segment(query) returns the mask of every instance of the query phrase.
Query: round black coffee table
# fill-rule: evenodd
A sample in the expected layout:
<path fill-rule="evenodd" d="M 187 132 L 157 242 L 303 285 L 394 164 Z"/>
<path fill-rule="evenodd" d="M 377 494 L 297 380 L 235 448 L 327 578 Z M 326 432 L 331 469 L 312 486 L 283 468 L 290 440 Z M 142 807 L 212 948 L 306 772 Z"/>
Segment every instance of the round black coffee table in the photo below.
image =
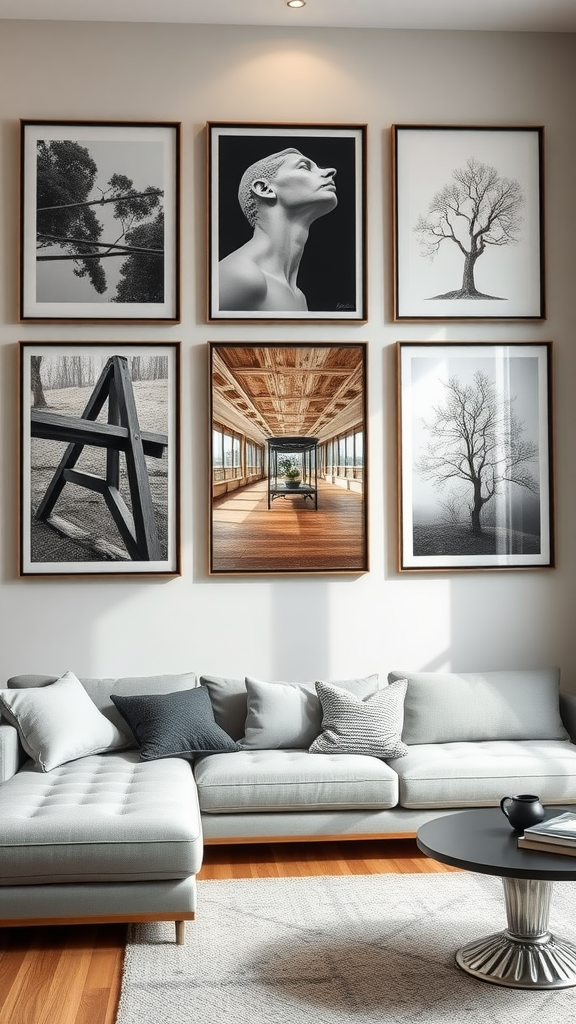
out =
<path fill-rule="evenodd" d="M 456 961 L 463 970 L 482 980 L 503 986 L 532 989 L 554 989 L 576 986 L 576 946 L 551 934 L 547 929 L 553 881 L 576 880 L 576 857 L 520 849 L 517 845 L 518 833 L 514 832 L 499 808 L 483 808 L 458 812 L 431 820 L 418 829 L 417 844 L 420 850 L 435 860 L 472 871 L 501 877 L 504 889 L 508 927 L 503 931 L 469 943 L 456 952 Z M 570 808 L 549 806 L 546 811 L 546 819 Z"/>

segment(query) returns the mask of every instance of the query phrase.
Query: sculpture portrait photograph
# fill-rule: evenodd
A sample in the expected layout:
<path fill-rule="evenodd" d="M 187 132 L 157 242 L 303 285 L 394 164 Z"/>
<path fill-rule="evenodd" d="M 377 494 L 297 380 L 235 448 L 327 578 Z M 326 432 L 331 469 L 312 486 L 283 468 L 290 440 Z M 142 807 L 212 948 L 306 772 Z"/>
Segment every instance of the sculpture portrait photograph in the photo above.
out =
<path fill-rule="evenodd" d="M 365 320 L 364 226 L 364 128 L 337 128 L 245 126 L 210 124 L 210 195 L 209 320 Z"/>

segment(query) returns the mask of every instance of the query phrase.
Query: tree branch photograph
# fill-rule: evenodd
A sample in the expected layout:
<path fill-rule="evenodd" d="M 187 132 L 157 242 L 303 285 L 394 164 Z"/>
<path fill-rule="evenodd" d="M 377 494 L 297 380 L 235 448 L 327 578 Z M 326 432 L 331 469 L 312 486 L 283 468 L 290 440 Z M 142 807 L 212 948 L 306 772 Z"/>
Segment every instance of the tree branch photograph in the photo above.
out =
<path fill-rule="evenodd" d="M 399 421 L 400 570 L 505 569 L 554 566 L 551 398 L 551 343 L 450 343 L 441 345 L 408 342 L 397 344 Z"/>
<path fill-rule="evenodd" d="M 21 122 L 22 196 L 21 225 L 21 320 L 179 321 L 178 225 L 179 211 L 179 123 L 158 124 Z"/>
<path fill-rule="evenodd" d="M 287 320 L 302 321 L 335 320 L 366 321 L 365 222 L 365 126 L 246 125 L 209 123 L 209 320 Z"/>
<path fill-rule="evenodd" d="M 20 445 L 20 488 L 21 494 L 20 575 L 116 575 L 151 574 L 178 575 L 180 571 L 179 508 L 179 343 L 40 343 L 19 343 L 21 404 Z"/>
<path fill-rule="evenodd" d="M 543 128 L 456 128 L 396 125 L 393 129 L 395 320 L 543 319 L 545 315 L 542 184 Z"/>

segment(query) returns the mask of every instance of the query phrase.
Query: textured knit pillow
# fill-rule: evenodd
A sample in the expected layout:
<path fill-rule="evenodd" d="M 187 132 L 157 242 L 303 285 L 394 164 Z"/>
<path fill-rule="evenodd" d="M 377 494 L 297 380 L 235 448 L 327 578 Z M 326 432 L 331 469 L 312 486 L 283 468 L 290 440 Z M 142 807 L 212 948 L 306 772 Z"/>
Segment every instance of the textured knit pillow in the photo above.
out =
<path fill-rule="evenodd" d="M 363 700 L 339 688 L 323 682 L 316 682 L 316 689 L 323 709 L 322 732 L 308 749 L 313 753 L 341 753 L 370 755 L 380 758 L 396 758 L 405 755 L 408 749 L 401 739 L 403 720 L 403 706 L 407 685 L 405 679 L 394 683 Z"/>
<path fill-rule="evenodd" d="M 44 773 L 64 763 L 86 756 L 128 746 L 128 738 L 99 711 L 73 672 L 68 672 L 48 686 L 0 690 L 0 710 L 7 720 L 17 728 L 22 746 Z"/>
<path fill-rule="evenodd" d="M 146 761 L 170 757 L 179 757 L 189 759 L 200 753 L 229 752 L 241 749 L 215 721 L 208 691 L 202 686 L 164 694 L 146 694 L 129 696 L 111 695 L 111 699 L 130 727 L 140 748 L 141 759 Z"/>

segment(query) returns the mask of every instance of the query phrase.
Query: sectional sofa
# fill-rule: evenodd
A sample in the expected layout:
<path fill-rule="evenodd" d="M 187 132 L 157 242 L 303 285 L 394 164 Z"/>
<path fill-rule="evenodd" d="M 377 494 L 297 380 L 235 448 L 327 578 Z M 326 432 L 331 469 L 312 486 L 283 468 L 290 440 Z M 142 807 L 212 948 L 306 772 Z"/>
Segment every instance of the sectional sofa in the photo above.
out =
<path fill-rule="evenodd" d="M 576 802 L 576 697 L 560 693 L 558 669 L 477 673 L 416 673 L 399 671 L 357 679 L 300 683 L 193 675 L 78 680 L 71 672 L 61 676 L 15 676 L 0 695 L 0 925 L 101 921 L 175 920 L 177 941 L 183 941 L 185 920 L 193 919 L 196 907 L 195 877 L 202 864 L 203 844 L 412 836 L 423 821 L 458 808 L 496 805 L 503 795 L 534 791 L 547 804 Z"/>

